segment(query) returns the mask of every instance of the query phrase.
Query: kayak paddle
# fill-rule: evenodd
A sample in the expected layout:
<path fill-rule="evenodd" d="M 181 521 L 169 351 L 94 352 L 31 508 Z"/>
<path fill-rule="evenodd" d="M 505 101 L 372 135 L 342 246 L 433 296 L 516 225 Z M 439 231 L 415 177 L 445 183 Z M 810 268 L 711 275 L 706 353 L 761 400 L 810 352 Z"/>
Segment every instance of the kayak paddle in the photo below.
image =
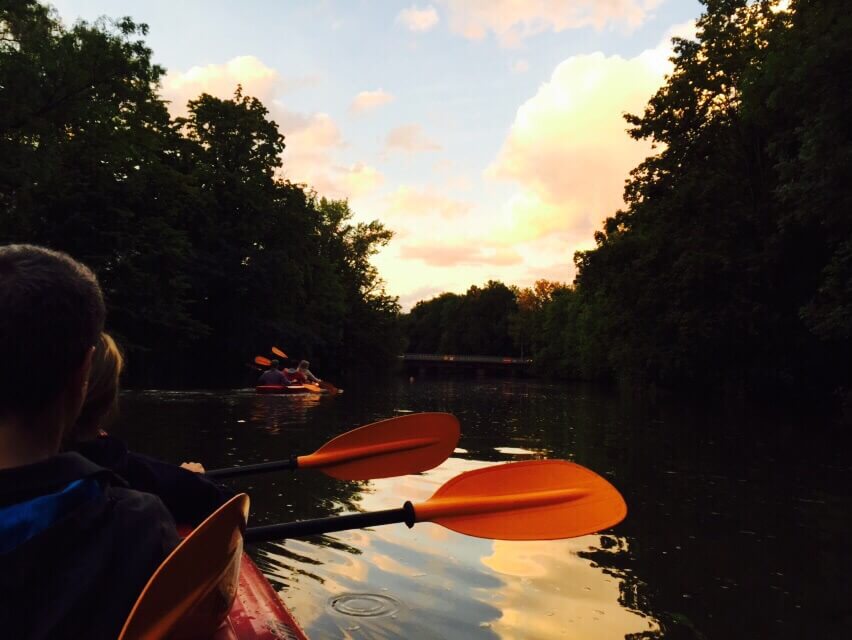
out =
<path fill-rule="evenodd" d="M 255 363 L 261 366 L 267 367 L 271 366 L 272 363 L 270 359 L 262 356 L 257 356 L 253 359 Z"/>
<path fill-rule="evenodd" d="M 335 437 L 312 454 L 295 457 L 285 460 L 253 464 L 208 471 L 205 476 L 218 479 L 263 472 L 303 468 L 316 468 L 335 478 L 343 480 L 364 480 L 406 475 L 434 468 L 446 460 L 456 447 L 460 433 L 459 421 L 448 413 L 417 413 L 387 419 L 360 427 Z"/>
<path fill-rule="evenodd" d="M 323 389 L 327 391 L 332 395 L 336 394 L 340 392 L 340 390 L 332 384 L 328 382 L 320 380 L 317 384 Z"/>
<path fill-rule="evenodd" d="M 211 638 L 229 612 L 237 591 L 243 546 L 243 533 L 248 515 L 249 499 L 246 494 L 238 494 L 222 506 L 195 529 L 177 546 L 152 575 L 130 612 L 118 640 L 134 640 L 162 638 Z"/>
<path fill-rule="evenodd" d="M 289 359 L 289 358 L 286 353 L 285 353 L 280 349 L 275 346 L 271 347 L 271 352 L 275 355 L 285 359 Z"/>
<path fill-rule="evenodd" d="M 433 522 L 449 529 L 475 537 L 506 540 L 544 540 L 576 537 L 596 532 L 613 526 L 623 520 L 627 511 L 626 503 L 618 491 L 603 477 L 577 464 L 560 460 L 537 460 L 496 465 L 460 474 L 441 486 L 428 501 L 416 504 L 407 501 L 401 508 L 249 528 L 245 534 L 245 542 L 258 542 L 307 536 L 394 523 L 404 523 L 410 527 L 419 522 Z"/>
<path fill-rule="evenodd" d="M 463 473 L 442 485 L 428 501 L 414 505 L 407 501 L 402 508 L 245 529 L 249 500 L 245 493 L 235 496 L 206 520 L 173 551 L 150 579 L 126 621 L 119 640 L 170 637 L 211 637 L 219 627 L 230 609 L 236 593 L 243 543 L 282 539 L 402 522 L 411 527 L 417 522 L 432 522 L 474 537 L 514 540 L 548 540 L 586 535 L 614 526 L 626 516 L 626 504 L 616 489 L 606 479 L 579 465 L 561 460 L 544 460 L 502 464 Z"/>

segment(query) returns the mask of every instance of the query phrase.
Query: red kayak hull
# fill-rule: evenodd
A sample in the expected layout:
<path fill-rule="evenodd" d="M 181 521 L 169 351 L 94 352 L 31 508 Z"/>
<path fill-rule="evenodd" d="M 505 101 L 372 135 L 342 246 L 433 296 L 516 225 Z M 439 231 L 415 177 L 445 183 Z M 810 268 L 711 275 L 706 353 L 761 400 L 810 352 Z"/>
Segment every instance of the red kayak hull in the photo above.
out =
<path fill-rule="evenodd" d="M 254 388 L 257 394 L 304 394 L 310 391 L 302 385 L 292 385 L 288 386 L 280 385 L 259 385 Z"/>
<path fill-rule="evenodd" d="M 272 587 L 248 555 L 244 554 L 242 559 L 238 590 L 235 600 L 227 619 L 215 636 L 215 640 L 307 640 L 307 637 Z"/>

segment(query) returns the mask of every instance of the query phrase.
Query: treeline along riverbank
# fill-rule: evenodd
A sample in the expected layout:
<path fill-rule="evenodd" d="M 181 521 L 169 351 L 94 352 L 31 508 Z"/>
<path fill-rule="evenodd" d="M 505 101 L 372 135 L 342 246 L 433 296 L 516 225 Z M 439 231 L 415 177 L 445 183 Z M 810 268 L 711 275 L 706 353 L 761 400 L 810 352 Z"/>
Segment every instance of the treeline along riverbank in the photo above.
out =
<path fill-rule="evenodd" d="M 675 39 L 673 72 L 641 114 L 627 116 L 630 136 L 655 142 L 657 153 L 633 170 L 625 188 L 625 208 L 605 219 L 594 249 L 576 254 L 577 276 L 572 284 L 544 282 L 525 290 L 493 282 L 419 303 L 404 317 L 369 259 L 392 235 L 379 221 L 354 224 L 347 202 L 326 200 L 308 187 L 277 178 L 286 141 L 262 103 L 237 89 L 229 100 L 204 94 L 188 103 L 185 117 L 172 117 L 158 91 L 163 73 L 143 41 L 148 28 L 129 19 L 63 26 L 44 4 L 23 0 L 0 7 L 0 242 L 34 242 L 67 251 L 96 269 L 108 297 L 110 327 L 129 351 L 128 384 L 165 386 L 224 386 L 245 382 L 245 361 L 276 344 L 295 357 L 309 356 L 321 372 L 382 369 L 407 347 L 412 352 L 531 356 L 539 373 L 552 377 L 631 381 L 673 387 L 722 386 L 744 392 L 782 389 L 787 393 L 843 394 L 852 376 L 852 99 L 852 16 L 839 1 L 793 0 L 785 11 L 772 1 L 706 0 L 695 39 Z"/>
<path fill-rule="evenodd" d="M 129 352 L 128 384 L 164 386 L 227 386 L 245 381 L 245 363 L 277 343 L 295 357 L 311 356 L 320 371 L 389 360 L 400 350 L 396 299 L 386 295 L 369 257 L 392 236 L 379 222 L 353 224 L 347 202 L 321 199 L 308 187 L 277 178 L 285 139 L 263 105 L 237 88 L 232 98 L 224 100 L 205 94 L 189 102 L 186 117 L 173 118 L 158 91 L 164 69 L 154 63 L 143 39 L 148 28 L 128 18 L 64 26 L 49 8 L 31 0 L 1 4 L 0 18 L 0 242 L 30 242 L 65 250 L 94 269 L 102 282 L 109 308 L 108 326 Z"/>
<path fill-rule="evenodd" d="M 634 169 L 625 187 L 625 209 L 607 218 L 595 236 L 596 248 L 575 254 L 577 277 L 571 285 L 543 282 L 523 291 L 492 282 L 461 295 L 447 294 L 416 305 L 406 319 L 411 351 L 531 355 L 539 372 L 552 376 L 593 380 L 627 380 L 666 387 L 721 388 L 745 394 L 762 391 L 843 396 L 849 390 L 852 356 L 852 125 L 852 16 L 842 2 L 794 0 L 785 12 L 774 2 L 706 0 L 695 39 L 675 39 L 674 70 L 641 114 L 626 116 L 631 137 L 652 140 L 659 152 Z"/>

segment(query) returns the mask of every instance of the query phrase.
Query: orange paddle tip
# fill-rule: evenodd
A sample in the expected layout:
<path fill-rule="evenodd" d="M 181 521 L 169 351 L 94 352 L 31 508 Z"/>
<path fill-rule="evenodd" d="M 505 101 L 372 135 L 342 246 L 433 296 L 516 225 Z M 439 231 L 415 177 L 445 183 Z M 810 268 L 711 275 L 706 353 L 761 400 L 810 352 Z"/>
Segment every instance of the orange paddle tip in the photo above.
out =
<path fill-rule="evenodd" d="M 563 460 L 540 460 L 501 464 L 463 473 L 445 484 L 426 502 L 414 506 L 418 521 L 430 521 L 458 532 L 477 537 L 508 540 L 543 540 L 575 537 L 594 533 L 616 525 L 626 517 L 627 507 L 623 497 L 607 480 L 585 467 Z"/>
<path fill-rule="evenodd" d="M 299 466 L 319 468 L 326 474 L 341 480 L 363 480 L 399 476 L 422 472 L 438 466 L 450 456 L 457 445 L 460 433 L 459 421 L 453 416 L 445 413 L 416 413 L 392 418 L 367 425 L 340 435 L 327 443 L 311 455 L 298 457 Z"/>

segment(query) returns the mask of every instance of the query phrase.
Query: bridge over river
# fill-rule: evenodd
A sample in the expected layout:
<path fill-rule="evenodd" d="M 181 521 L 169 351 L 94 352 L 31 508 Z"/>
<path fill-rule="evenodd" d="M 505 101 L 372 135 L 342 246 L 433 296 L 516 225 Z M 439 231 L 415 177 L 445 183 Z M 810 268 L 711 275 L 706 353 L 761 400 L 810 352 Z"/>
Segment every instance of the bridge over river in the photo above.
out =
<path fill-rule="evenodd" d="M 407 353 L 399 356 L 403 363 L 406 373 L 420 377 L 426 376 L 430 373 L 455 373 L 474 373 L 479 376 L 494 375 L 507 375 L 511 376 L 522 375 L 528 372 L 533 362 L 531 358 L 500 356 L 468 355 L 436 354 Z"/>

